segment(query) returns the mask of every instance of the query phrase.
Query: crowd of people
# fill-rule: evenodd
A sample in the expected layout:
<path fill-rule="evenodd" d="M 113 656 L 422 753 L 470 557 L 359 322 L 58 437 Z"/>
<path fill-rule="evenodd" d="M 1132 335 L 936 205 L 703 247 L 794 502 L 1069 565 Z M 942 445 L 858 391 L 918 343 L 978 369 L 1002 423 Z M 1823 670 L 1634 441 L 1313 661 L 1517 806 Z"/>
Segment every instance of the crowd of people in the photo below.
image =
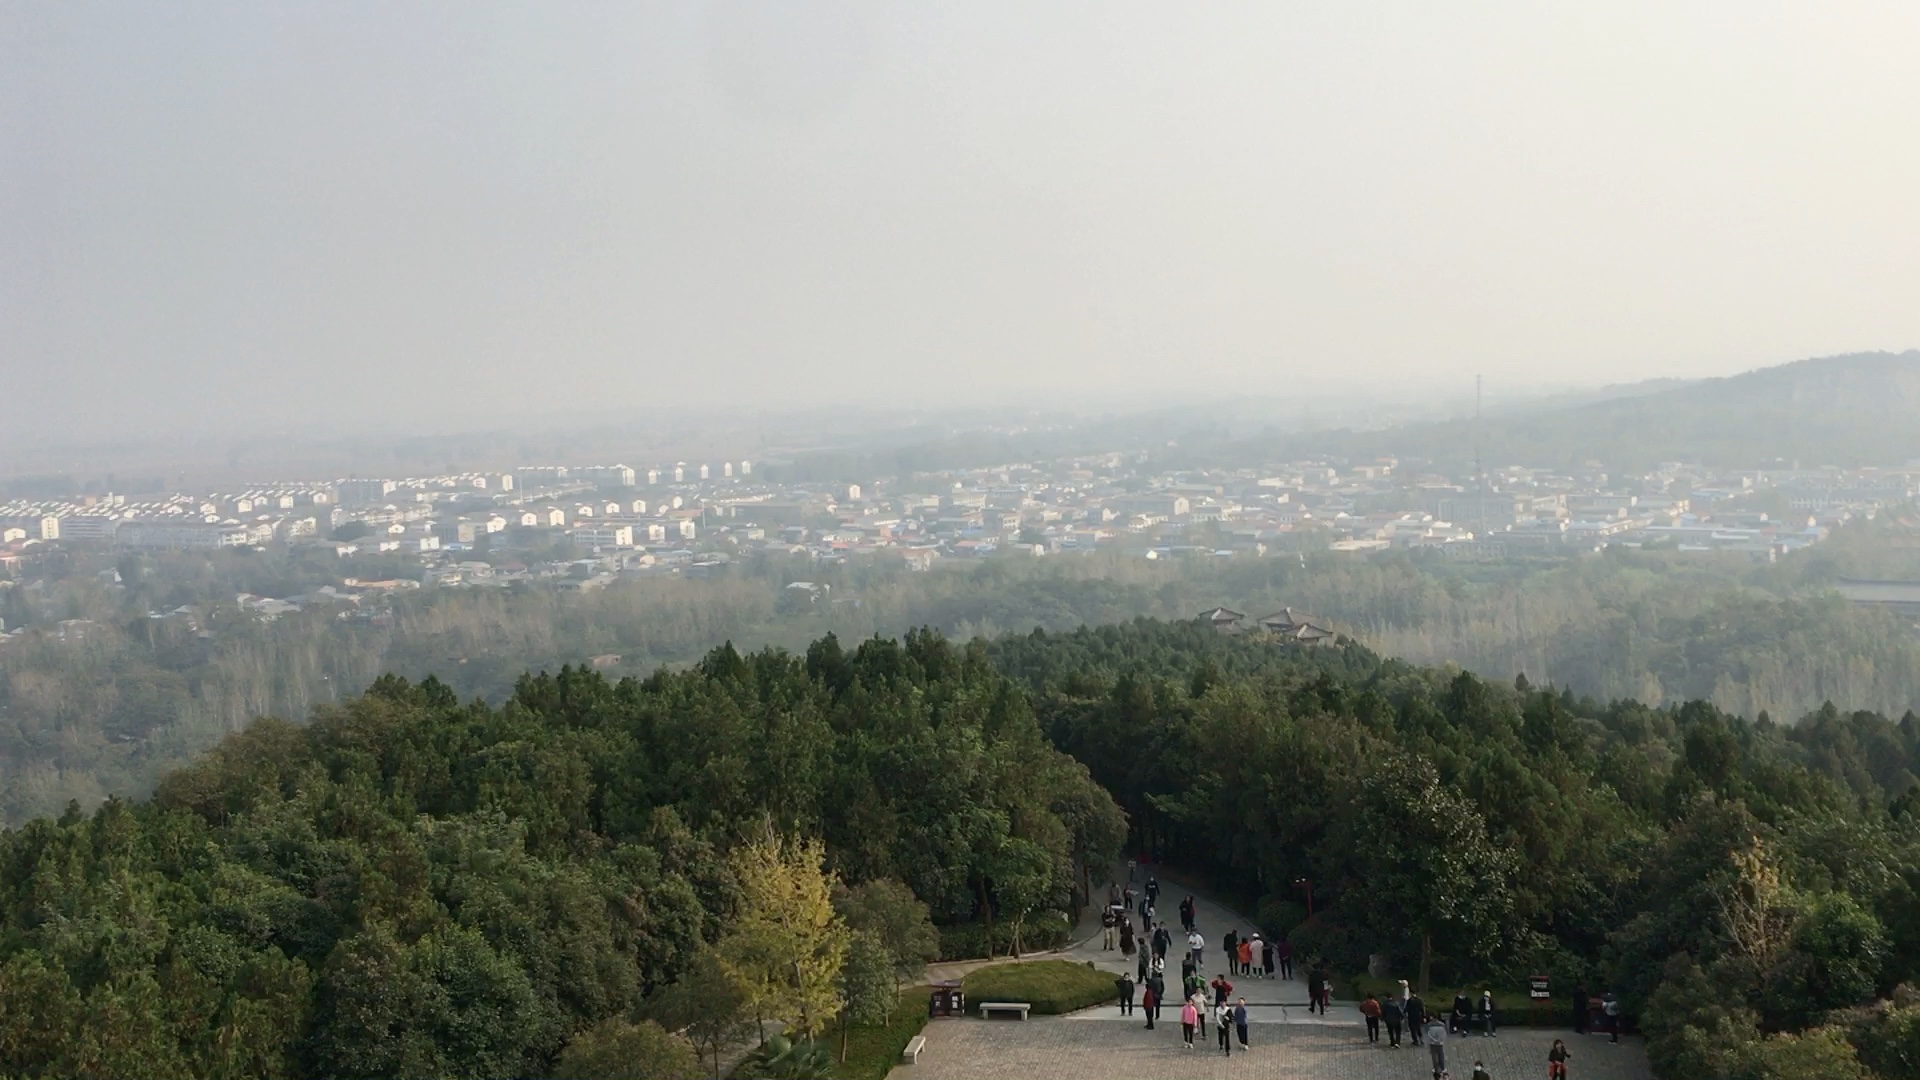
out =
<path fill-rule="evenodd" d="M 1136 1015 L 1135 997 L 1147 1030 L 1155 1029 L 1164 1009 L 1178 1008 L 1184 1046 L 1190 1049 L 1205 1043 L 1211 1022 L 1220 1053 L 1231 1055 L 1236 1045 L 1244 1053 L 1250 1046 L 1246 997 L 1234 998 L 1231 977 L 1255 979 L 1292 978 L 1292 951 L 1288 942 L 1267 940 L 1257 930 L 1243 937 L 1233 928 L 1221 940 L 1225 966 L 1210 981 L 1205 978 L 1207 941 L 1198 924 L 1197 903 L 1191 894 L 1177 904 L 1181 935 L 1177 940 L 1169 924 L 1159 917 L 1160 882 L 1149 873 L 1136 894 L 1138 863 L 1129 860 L 1127 884 L 1110 883 L 1108 903 L 1102 917 L 1104 949 L 1118 949 L 1135 962 L 1134 971 L 1124 972 L 1116 981 L 1122 1015 Z M 1167 969 L 1169 955 L 1178 957 L 1179 983 L 1169 987 Z M 1324 1011 L 1325 997 L 1316 997 Z M 1176 941 L 1185 948 L 1175 953 Z"/>
<path fill-rule="evenodd" d="M 1247 998 L 1234 996 L 1232 978 L 1293 979 L 1293 954 L 1289 941 L 1269 939 L 1256 929 L 1243 936 L 1233 927 L 1220 939 L 1225 966 L 1209 981 L 1205 976 L 1206 939 L 1199 926 L 1196 900 L 1189 894 L 1176 905 L 1181 938 L 1157 914 L 1162 885 L 1150 872 L 1136 893 L 1137 863 L 1129 860 L 1127 884 L 1110 883 L 1108 903 L 1102 918 L 1105 949 L 1118 949 L 1135 964 L 1115 981 L 1123 1016 L 1144 1016 L 1146 1030 L 1154 1030 L 1166 1009 L 1178 1010 L 1183 1045 L 1187 1050 L 1206 1043 L 1210 1022 L 1221 1054 L 1250 1048 Z M 1491 989 L 1483 989 L 1476 1000 L 1465 989 L 1456 993 L 1447 1011 L 1431 1010 L 1407 980 L 1399 980 L 1397 991 L 1383 997 L 1369 992 L 1359 1004 L 1368 1042 L 1396 1049 L 1405 1041 L 1428 1048 L 1435 1080 L 1452 1080 L 1446 1053 L 1449 1038 L 1477 1033 L 1484 1038 L 1498 1038 L 1499 1014 Z M 1574 993 L 1575 1032 L 1585 1034 L 1596 1011 L 1614 1042 L 1619 1040 L 1619 1006 L 1611 993 L 1595 1003 L 1581 986 Z M 1332 980 L 1325 967 L 1315 963 L 1306 974 L 1309 1010 L 1325 1016 L 1331 1000 Z M 1569 1052 L 1564 1041 L 1555 1038 L 1547 1058 L 1549 1080 L 1568 1080 Z M 1470 1080 L 1492 1080 L 1484 1062 L 1474 1061 Z M 1167 956 L 1178 957 L 1179 982 L 1168 984 Z"/>

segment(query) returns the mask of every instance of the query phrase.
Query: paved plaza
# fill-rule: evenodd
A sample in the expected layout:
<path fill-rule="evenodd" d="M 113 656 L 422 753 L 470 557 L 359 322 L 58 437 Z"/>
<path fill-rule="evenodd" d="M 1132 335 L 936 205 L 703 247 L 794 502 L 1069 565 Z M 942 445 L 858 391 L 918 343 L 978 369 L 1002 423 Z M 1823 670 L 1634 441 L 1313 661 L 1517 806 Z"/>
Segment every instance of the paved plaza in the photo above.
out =
<path fill-rule="evenodd" d="M 1028 1021 L 960 1019 L 934 1021 L 924 1030 L 928 1042 L 917 1064 L 894 1067 L 889 1080 L 978 1080 L 1001 1077 L 1041 1080 L 1155 1080 L 1159 1077 L 1287 1080 L 1431 1080 L 1431 1062 L 1426 1048 L 1382 1049 L 1366 1044 L 1363 1030 L 1332 1024 L 1269 1023 L 1251 1027 L 1251 1050 L 1221 1056 L 1209 1026 L 1209 1043 L 1184 1050 L 1179 1023 L 1159 1023 L 1151 1033 L 1134 1021 L 1089 1019 L 1080 1013 L 1074 1017 L 1036 1018 Z M 1475 1059 L 1484 1060 L 1495 1080 L 1540 1080 L 1546 1076 L 1546 1054 L 1554 1036 L 1566 1038 L 1572 1053 L 1569 1080 L 1647 1080 L 1651 1075 L 1640 1039 L 1626 1039 L 1612 1046 L 1602 1037 L 1513 1029 L 1492 1040 L 1471 1035 L 1448 1041 L 1448 1067 L 1455 1080 L 1468 1080 Z"/>
<path fill-rule="evenodd" d="M 1425 1047 L 1390 1050 L 1366 1043 L 1363 1020 L 1353 1004 L 1336 1000 L 1326 1019 L 1306 1012 L 1305 972 L 1296 967 L 1294 980 L 1232 978 L 1235 999 L 1244 996 L 1249 1003 L 1251 1050 L 1220 1055 L 1210 1024 L 1207 1042 L 1185 1051 L 1176 1008 L 1165 1009 L 1154 1031 L 1146 1031 L 1142 1017 L 1121 1018 L 1117 1006 L 1105 1006 L 1066 1016 L 1015 1020 L 941 1019 L 925 1028 L 927 1044 L 917 1064 L 895 1066 L 889 1080 L 983 1080 L 1001 1077 L 1041 1080 L 1156 1080 L 1161 1077 L 1290 1080 L 1431 1080 L 1431 1059 Z M 1447 1064 L 1453 1080 L 1468 1080 L 1476 1058 L 1485 1062 L 1495 1080 L 1544 1080 L 1551 1039 L 1565 1038 L 1573 1055 L 1568 1080 L 1649 1080 L 1651 1073 L 1641 1041 L 1633 1037 L 1613 1046 L 1600 1036 L 1575 1036 L 1570 1032 L 1509 1028 L 1495 1038 L 1456 1035 L 1447 1042 Z M 1245 934 L 1251 922 L 1196 892 L 1197 922 L 1207 942 L 1203 972 L 1209 979 L 1226 968 L 1220 940 L 1228 929 Z M 1055 953 L 1032 957 L 1087 962 L 1116 973 L 1135 965 L 1116 950 L 1102 950 L 1096 912 L 1087 913 L 1075 944 Z M 1160 912 L 1178 930 L 1177 904 L 1192 891 L 1163 876 Z M 930 978 L 957 978 L 979 962 L 930 967 Z M 1168 957 L 1177 982 L 1178 932 L 1173 956 Z"/>

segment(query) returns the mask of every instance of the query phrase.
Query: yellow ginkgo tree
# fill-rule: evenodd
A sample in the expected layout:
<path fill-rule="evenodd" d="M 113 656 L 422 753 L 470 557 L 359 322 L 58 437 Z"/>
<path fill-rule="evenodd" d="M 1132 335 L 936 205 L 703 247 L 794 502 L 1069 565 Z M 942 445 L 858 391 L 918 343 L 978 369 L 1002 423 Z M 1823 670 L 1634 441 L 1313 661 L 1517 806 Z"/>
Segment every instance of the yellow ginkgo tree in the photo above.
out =
<path fill-rule="evenodd" d="M 757 1016 L 783 1021 L 791 1033 L 810 1038 L 823 1030 L 842 1009 L 841 978 L 850 932 L 831 904 L 833 880 L 823 869 L 824 848 L 817 840 L 784 838 L 769 825 L 762 837 L 737 847 L 729 858 L 741 891 L 737 915 L 718 946 L 722 961 L 744 985 Z"/>

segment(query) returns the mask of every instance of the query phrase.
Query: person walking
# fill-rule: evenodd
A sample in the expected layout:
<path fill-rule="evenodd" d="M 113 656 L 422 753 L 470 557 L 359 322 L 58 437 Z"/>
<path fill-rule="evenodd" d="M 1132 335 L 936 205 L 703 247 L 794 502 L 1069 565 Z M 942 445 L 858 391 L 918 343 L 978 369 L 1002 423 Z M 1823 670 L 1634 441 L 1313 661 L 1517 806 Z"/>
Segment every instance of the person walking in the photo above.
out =
<path fill-rule="evenodd" d="M 1156 959 L 1164 958 L 1170 948 L 1171 936 L 1163 923 L 1156 923 L 1152 935 L 1152 948 L 1153 954 Z"/>
<path fill-rule="evenodd" d="M 1603 997 L 1603 1011 L 1611 1043 L 1618 1043 L 1621 1023 L 1620 1006 L 1617 997 L 1610 992 Z"/>
<path fill-rule="evenodd" d="M 1237 946 L 1239 973 L 1246 977 L 1253 977 L 1253 972 L 1255 954 L 1252 939 L 1242 939 Z"/>
<path fill-rule="evenodd" d="M 1418 993 L 1408 993 L 1403 1004 L 1406 1015 L 1406 1020 L 1413 1045 L 1421 1046 L 1427 1018 L 1423 1001 Z"/>
<path fill-rule="evenodd" d="M 1428 1022 L 1424 1035 L 1431 1056 L 1433 1077 L 1438 1080 L 1446 1070 L 1445 1044 L 1447 1037 L 1446 1025 L 1436 1016 Z"/>
<path fill-rule="evenodd" d="M 1308 984 L 1310 1013 L 1318 1011 L 1323 1017 L 1326 1013 L 1328 975 L 1322 966 L 1317 964 L 1308 973 Z"/>
<path fill-rule="evenodd" d="M 1149 1018 L 1150 1022 L 1158 1019 L 1165 999 L 1165 986 L 1164 979 L 1158 974 L 1153 974 L 1147 981 L 1147 985 L 1152 995 L 1152 1003 L 1149 1009 Z"/>
<path fill-rule="evenodd" d="M 1215 1004 L 1220 1005 L 1226 1004 L 1233 990 L 1233 984 L 1226 979 L 1224 975 L 1219 975 L 1209 984 L 1214 992 Z"/>
<path fill-rule="evenodd" d="M 1238 948 L 1239 938 L 1236 929 L 1231 929 L 1222 937 L 1222 945 L 1227 961 L 1227 970 L 1229 974 L 1238 975 Z"/>
<path fill-rule="evenodd" d="M 1567 1080 L 1568 1076 L 1567 1062 L 1571 1056 L 1565 1045 L 1563 1040 L 1555 1038 L 1548 1055 L 1548 1080 Z"/>
<path fill-rule="evenodd" d="M 1199 1015 L 1191 999 L 1183 1004 L 1181 1012 L 1181 1020 L 1185 1047 L 1191 1051 L 1194 1047 L 1195 1030 Z"/>
<path fill-rule="evenodd" d="M 1119 1000 L 1120 1012 L 1122 1016 L 1129 1016 L 1133 1014 L 1136 985 L 1131 974 L 1123 972 L 1115 982 Z"/>
<path fill-rule="evenodd" d="M 1483 989 L 1479 1012 L 1479 1019 L 1481 1023 L 1483 1037 L 1497 1037 L 1497 1015 L 1496 1006 L 1489 989 Z"/>
<path fill-rule="evenodd" d="M 1190 929 L 1187 938 L 1187 943 L 1196 972 L 1203 969 L 1204 938 L 1197 929 Z"/>
<path fill-rule="evenodd" d="M 1275 949 L 1280 967 L 1280 977 L 1290 981 L 1294 978 L 1292 961 L 1293 957 L 1292 948 L 1289 940 L 1283 938 L 1277 944 Z"/>
<path fill-rule="evenodd" d="M 1103 932 L 1103 950 L 1112 950 L 1116 945 L 1118 918 L 1113 907 L 1109 906 L 1103 909 L 1101 921 Z"/>
<path fill-rule="evenodd" d="M 1135 880 L 1137 868 L 1137 860 L 1134 858 L 1129 858 L 1127 862 L 1127 878 L 1129 885 Z"/>
<path fill-rule="evenodd" d="M 1260 977 L 1268 978 L 1272 977 L 1274 964 L 1272 943 L 1257 931 L 1253 937 L 1252 950 L 1254 954 L 1254 962 L 1258 967 L 1258 973 Z"/>
<path fill-rule="evenodd" d="M 1218 1034 L 1218 1041 L 1223 1054 L 1230 1056 L 1232 1044 L 1232 1007 L 1223 1001 L 1216 1008 L 1214 1017 Z"/>
<path fill-rule="evenodd" d="M 1145 1030 L 1154 1030 L 1159 1001 L 1152 985 L 1148 985 L 1142 997 L 1142 1010 L 1146 1018 Z"/>
<path fill-rule="evenodd" d="M 1178 908 L 1183 930 L 1190 932 L 1195 929 L 1195 913 L 1193 897 L 1189 895 L 1180 902 Z"/>
<path fill-rule="evenodd" d="M 1464 988 L 1456 992 L 1449 1016 L 1449 1031 L 1454 1034 L 1466 1034 L 1472 1011 L 1471 1004 Z"/>
<path fill-rule="evenodd" d="M 1482 1061 L 1476 1060 L 1470 1079 L 1471 1080 L 1492 1080 L 1491 1075 Z"/>
<path fill-rule="evenodd" d="M 1388 1048 L 1399 1048 L 1401 1044 L 1402 1027 L 1404 1019 L 1404 1008 L 1399 998 L 1391 996 L 1381 1004 L 1382 1017 L 1386 1025 L 1389 1041 Z"/>
<path fill-rule="evenodd" d="M 1144 983 L 1149 973 L 1150 958 L 1147 951 L 1143 949 L 1137 954 L 1137 980 Z"/>
<path fill-rule="evenodd" d="M 1369 1044 L 1378 1044 L 1380 1033 L 1382 1006 L 1374 994 L 1368 992 L 1359 1007 L 1365 1021 Z"/>
<path fill-rule="evenodd" d="M 1201 1040 L 1206 1039 L 1206 1028 L 1209 1009 L 1203 987 L 1193 991 L 1188 998 L 1188 1004 L 1195 1009 L 1198 1034 Z"/>
<path fill-rule="evenodd" d="M 1233 1011 L 1232 1017 L 1238 1040 L 1243 1051 L 1249 1047 L 1249 1018 L 1245 998 L 1240 997 Z"/>
<path fill-rule="evenodd" d="M 1134 931 L 1131 916 L 1122 918 L 1120 934 L 1120 946 L 1123 956 L 1131 957 L 1135 951 L 1135 943 Z"/>
<path fill-rule="evenodd" d="M 1157 898 L 1161 889 L 1156 877 L 1150 874 L 1145 884 L 1145 891 L 1149 905 L 1157 906 Z"/>

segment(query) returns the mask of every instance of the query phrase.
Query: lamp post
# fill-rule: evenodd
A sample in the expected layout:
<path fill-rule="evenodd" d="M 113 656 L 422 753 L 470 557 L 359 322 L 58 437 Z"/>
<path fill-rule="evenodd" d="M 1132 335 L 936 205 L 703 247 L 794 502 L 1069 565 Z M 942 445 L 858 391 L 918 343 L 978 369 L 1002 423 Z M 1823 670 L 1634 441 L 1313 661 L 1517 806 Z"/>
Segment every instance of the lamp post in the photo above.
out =
<path fill-rule="evenodd" d="M 1309 919 L 1313 918 L 1314 911 L 1312 885 L 1309 879 L 1302 876 L 1294 879 L 1293 885 L 1297 888 L 1303 889 L 1305 893 L 1307 914 Z"/>

